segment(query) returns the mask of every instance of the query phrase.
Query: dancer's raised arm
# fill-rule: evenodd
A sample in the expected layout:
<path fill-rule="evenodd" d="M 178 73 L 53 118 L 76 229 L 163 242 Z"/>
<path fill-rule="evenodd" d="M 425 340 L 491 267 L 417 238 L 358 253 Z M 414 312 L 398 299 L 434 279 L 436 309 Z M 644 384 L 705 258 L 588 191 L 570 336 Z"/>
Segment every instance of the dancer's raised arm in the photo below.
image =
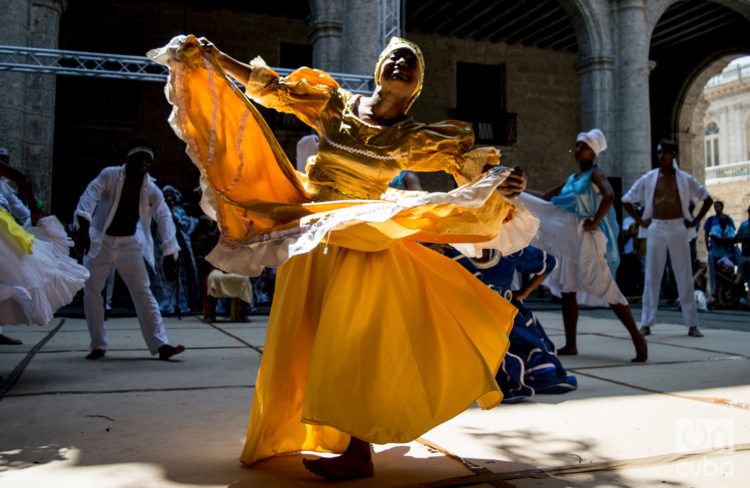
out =
<path fill-rule="evenodd" d="M 237 60 L 218 49 L 213 43 L 204 37 L 199 39 L 202 47 L 207 51 L 213 54 L 225 72 L 243 84 L 246 83 L 252 71 L 252 67 L 248 64 L 243 63 Z"/>

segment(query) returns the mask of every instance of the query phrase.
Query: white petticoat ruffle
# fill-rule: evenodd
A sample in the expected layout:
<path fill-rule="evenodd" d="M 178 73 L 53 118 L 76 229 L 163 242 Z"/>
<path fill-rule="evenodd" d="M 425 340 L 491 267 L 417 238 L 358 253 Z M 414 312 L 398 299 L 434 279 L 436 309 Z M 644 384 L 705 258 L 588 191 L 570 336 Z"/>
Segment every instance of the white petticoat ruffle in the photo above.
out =
<path fill-rule="evenodd" d="M 68 256 L 70 242 L 60 222 L 53 215 L 40 219 L 38 226 L 28 229 L 36 237 L 32 246 L 32 254 L 25 253 L 15 240 L 11 239 L 5 232 L 0 232 L 0 278 L 0 324 L 6 325 L 21 324 L 30 324 L 43 325 L 50 321 L 57 310 L 70 302 L 78 291 L 82 289 L 89 276 L 89 271 Z"/>
<path fill-rule="evenodd" d="M 497 167 L 466 185 L 447 193 L 437 192 L 388 200 L 357 200 L 357 205 L 304 217 L 297 228 L 264 234 L 244 243 L 233 243 L 221 241 L 207 257 L 208 261 L 220 269 L 245 276 L 258 276 L 263 268 L 279 266 L 294 256 L 310 252 L 322 242 L 328 234 L 362 223 L 381 223 L 392 219 L 402 211 L 425 205 L 449 204 L 470 209 L 480 209 L 511 172 L 507 167 Z M 505 254 L 510 254 L 526 247 L 537 232 L 539 220 L 519 202 L 514 200 L 515 212 L 513 218 L 503 224 L 502 232 L 492 240 L 483 243 L 451 244 L 469 256 L 480 256 L 483 249 L 496 249 Z M 213 199 L 211 194 L 205 195 L 201 204 L 205 209 Z M 207 214 L 216 214 L 209 208 Z M 389 198 L 387 193 L 383 198 Z"/>

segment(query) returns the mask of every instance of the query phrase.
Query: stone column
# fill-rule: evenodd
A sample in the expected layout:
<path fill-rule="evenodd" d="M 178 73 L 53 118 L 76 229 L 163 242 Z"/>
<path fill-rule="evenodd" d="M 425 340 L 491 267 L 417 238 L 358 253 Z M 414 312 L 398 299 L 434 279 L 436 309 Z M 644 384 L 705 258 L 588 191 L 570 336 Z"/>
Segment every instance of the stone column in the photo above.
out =
<path fill-rule="evenodd" d="M 4 147 L 10 152 L 10 162 L 12 166 L 23 169 L 23 155 L 25 95 L 26 74 L 4 71 L 0 71 L 0 86 L 2 86 L 2 95 L 0 99 L 0 147 Z M 3 19 L 0 31 L 0 44 L 9 45 L 25 45 L 29 9 L 28 0 L 5 0 L 0 3 L 0 18 Z"/>
<path fill-rule="evenodd" d="M 613 156 L 617 151 L 617 138 L 614 132 L 614 77 L 615 59 L 610 56 L 591 56 L 579 60 L 575 66 L 580 78 L 580 100 L 581 129 L 585 131 L 595 128 L 601 129 L 607 138 L 609 148 L 597 158 L 597 163 L 609 174 L 614 175 L 619 174 L 619 166 Z"/>
<path fill-rule="evenodd" d="M 345 7 L 343 0 L 310 0 L 311 17 L 307 34 L 311 41 L 313 48 L 313 67 L 332 72 L 342 72 L 342 62 L 343 12 Z"/>
<path fill-rule="evenodd" d="M 743 105 L 740 101 L 729 106 L 730 119 L 728 130 L 729 135 L 727 163 L 734 163 L 744 161 L 745 150 L 744 145 L 745 133 Z"/>
<path fill-rule="evenodd" d="M 3 95 L 0 99 L 0 146 L 6 146 L 9 150 L 12 165 L 19 168 L 30 178 L 36 195 L 49 205 L 51 197 L 56 87 L 55 75 L 45 74 L 28 74 L 4 72 L 0 74 L 0 83 L 3 87 Z M 0 32 L 0 43 L 4 44 L 44 48 L 58 48 L 59 26 L 62 4 L 61 0 L 6 0 L 0 4 L 0 16 L 3 20 L 3 28 Z"/>
<path fill-rule="evenodd" d="M 646 28 L 644 0 L 619 0 L 616 5 L 616 19 L 618 59 L 617 114 L 618 135 L 617 151 L 614 155 L 618 162 L 623 180 L 623 188 L 627 189 L 641 175 L 651 169 L 650 105 L 649 98 L 649 65 L 648 56 L 650 36 Z"/>
<path fill-rule="evenodd" d="M 380 51 L 378 2 L 374 0 L 344 0 L 345 7 L 344 26 L 343 71 L 348 73 L 368 75 L 372 75 L 374 71 L 374 66 Z"/>

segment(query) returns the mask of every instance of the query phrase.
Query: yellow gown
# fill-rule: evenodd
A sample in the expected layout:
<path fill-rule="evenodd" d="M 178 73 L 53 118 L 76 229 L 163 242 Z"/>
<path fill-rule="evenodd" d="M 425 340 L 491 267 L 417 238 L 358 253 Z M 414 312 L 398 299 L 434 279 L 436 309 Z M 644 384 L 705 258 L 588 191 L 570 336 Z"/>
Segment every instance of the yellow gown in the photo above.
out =
<path fill-rule="evenodd" d="M 526 246 L 536 230 L 535 218 L 494 191 L 508 174 L 507 169 L 480 173 L 487 164 L 498 164 L 497 150 L 471 150 L 474 136 L 468 123 L 450 121 L 426 125 L 409 119 L 389 127 L 367 124 L 352 112 L 358 97 L 340 88 L 333 78 L 319 70 L 302 67 L 283 79 L 257 58 L 244 93 L 230 83 L 211 54 L 201 49 L 194 36 L 181 36 L 148 55 L 171 68 L 166 94 L 173 107 L 170 122 L 201 172 L 204 210 L 218 220 L 223 237 L 209 259 L 222 270 L 253 276 L 264 266 L 279 266 L 264 352 L 257 378 L 246 443 L 240 460 L 247 465 L 271 456 L 305 450 L 341 452 L 347 446 L 350 434 L 372 443 L 407 442 L 463 411 L 476 400 L 482 408 L 492 408 L 503 398 L 494 376 L 506 352 L 516 309 L 454 262 L 417 242 L 477 243 L 510 251 Z M 306 174 L 296 172 L 251 101 L 298 117 L 321 135 L 318 154 L 307 163 Z M 447 170 L 462 186 L 449 193 L 386 192 L 389 181 L 404 169 L 419 171 Z"/>

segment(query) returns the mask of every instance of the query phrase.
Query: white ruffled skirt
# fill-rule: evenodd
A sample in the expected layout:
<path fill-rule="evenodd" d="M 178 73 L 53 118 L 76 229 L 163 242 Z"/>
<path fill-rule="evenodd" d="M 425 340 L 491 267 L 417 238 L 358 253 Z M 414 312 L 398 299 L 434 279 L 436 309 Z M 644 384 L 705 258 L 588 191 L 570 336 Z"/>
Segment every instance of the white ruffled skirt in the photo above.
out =
<path fill-rule="evenodd" d="M 78 291 L 82 289 L 89 276 L 88 270 L 68 256 L 71 243 L 62 225 L 56 217 L 48 216 L 39 220 L 38 225 L 28 230 L 36 236 L 32 248 L 32 254 L 25 253 L 16 241 L 12 238 L 0 227 L 0 306 L 0 325 L 24 324 L 44 325 L 52 319 L 54 313 L 61 307 L 69 303 Z"/>
<path fill-rule="evenodd" d="M 627 300 L 621 292 L 611 272 L 605 256 L 608 238 L 599 230 L 588 232 L 582 230 L 582 223 L 572 214 L 563 210 L 548 202 L 524 192 L 520 198 L 522 203 L 540 219 L 539 231 L 531 243 L 555 256 L 559 264 L 547 278 L 544 283 L 554 295 L 559 296 L 563 293 L 573 292 L 577 293 L 577 302 L 582 305 L 603 307 L 612 304 L 628 305 Z"/>

